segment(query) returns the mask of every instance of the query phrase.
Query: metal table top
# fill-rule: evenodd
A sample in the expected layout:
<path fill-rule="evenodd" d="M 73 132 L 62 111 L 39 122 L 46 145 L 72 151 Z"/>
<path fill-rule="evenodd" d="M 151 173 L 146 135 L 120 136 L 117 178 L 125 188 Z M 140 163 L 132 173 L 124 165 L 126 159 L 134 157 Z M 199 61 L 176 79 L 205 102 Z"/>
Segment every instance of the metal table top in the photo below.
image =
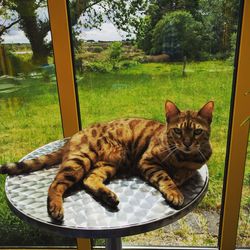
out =
<path fill-rule="evenodd" d="M 145 232 L 156 229 L 171 223 L 182 217 L 195 208 L 204 196 L 208 186 L 208 170 L 205 164 L 193 178 L 188 181 L 181 189 L 185 198 L 185 202 L 183 208 L 177 209 L 169 206 L 160 193 L 153 187 L 147 184 L 143 181 L 135 177 L 126 179 L 115 179 L 108 184 L 109 188 L 117 194 L 120 200 L 118 207 L 118 211 L 111 211 L 100 204 L 90 195 L 82 189 L 73 192 L 64 198 L 64 221 L 60 224 L 53 222 L 47 212 L 47 194 L 49 186 L 54 178 L 58 168 L 58 166 L 23 175 L 7 177 L 5 186 L 6 196 L 11 209 L 22 219 L 32 224 L 51 231 L 56 232 L 68 237 L 87 238 L 104 238 L 121 237 Z M 65 140 L 59 140 L 46 145 L 30 153 L 21 160 L 30 159 L 53 151 L 61 147 L 65 142 Z"/>

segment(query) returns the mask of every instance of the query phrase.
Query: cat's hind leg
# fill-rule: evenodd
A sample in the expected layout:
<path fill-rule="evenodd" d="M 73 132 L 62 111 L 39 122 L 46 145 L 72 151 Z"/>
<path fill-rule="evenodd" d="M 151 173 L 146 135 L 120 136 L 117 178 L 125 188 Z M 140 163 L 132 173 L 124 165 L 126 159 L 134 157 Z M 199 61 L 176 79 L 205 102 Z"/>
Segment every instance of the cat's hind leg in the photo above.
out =
<path fill-rule="evenodd" d="M 117 168 L 113 165 L 109 163 L 103 161 L 99 161 L 95 166 L 95 167 L 90 173 L 83 181 L 84 185 L 88 191 L 92 194 L 99 200 L 103 202 L 112 208 L 116 208 L 119 203 L 119 200 L 116 194 L 109 189 L 108 189 L 104 183 L 115 175 L 117 171 Z"/>

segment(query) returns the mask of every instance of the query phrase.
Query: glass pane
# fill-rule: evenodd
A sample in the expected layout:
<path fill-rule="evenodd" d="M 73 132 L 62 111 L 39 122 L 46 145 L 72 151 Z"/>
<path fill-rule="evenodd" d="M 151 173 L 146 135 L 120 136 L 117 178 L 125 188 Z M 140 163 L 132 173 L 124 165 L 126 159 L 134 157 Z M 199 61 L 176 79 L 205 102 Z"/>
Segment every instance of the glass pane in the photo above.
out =
<path fill-rule="evenodd" d="M 238 228 L 237 247 L 241 247 L 248 248 L 250 247 L 250 142 L 250 137 L 249 135 L 248 143 L 248 147 L 246 160 L 245 171 L 243 188 L 242 192 L 241 205 L 240 215 Z"/>
<path fill-rule="evenodd" d="M 25 1 L 1 1 L 0 14 L 0 115 L 0 164 L 18 161 L 27 154 L 39 147 L 45 144 L 63 137 L 55 73 L 51 43 L 46 1 Z M 74 240 L 66 238 L 59 237 L 31 226 L 17 218 L 11 211 L 7 204 L 4 192 L 4 188 L 5 176 L 0 175 L 0 247 L 25 246 L 64 245 L 75 245 Z"/>
<path fill-rule="evenodd" d="M 140 117 L 165 122 L 164 103 L 168 99 L 176 103 L 180 110 L 193 110 L 197 111 L 209 100 L 216 102 L 213 117 L 211 139 L 213 154 L 208 163 L 210 182 L 208 193 L 196 209 L 175 223 L 157 230 L 143 234 L 123 238 L 123 243 L 128 245 L 161 246 L 216 246 L 218 239 L 218 231 L 225 160 L 233 71 L 233 65 L 237 28 L 239 5 L 239 1 L 158 1 L 151 3 L 144 1 L 97 1 L 89 1 L 87 7 L 72 0 L 70 3 L 71 19 L 74 42 L 75 64 L 83 128 L 95 123 L 111 121 L 115 119 Z"/>

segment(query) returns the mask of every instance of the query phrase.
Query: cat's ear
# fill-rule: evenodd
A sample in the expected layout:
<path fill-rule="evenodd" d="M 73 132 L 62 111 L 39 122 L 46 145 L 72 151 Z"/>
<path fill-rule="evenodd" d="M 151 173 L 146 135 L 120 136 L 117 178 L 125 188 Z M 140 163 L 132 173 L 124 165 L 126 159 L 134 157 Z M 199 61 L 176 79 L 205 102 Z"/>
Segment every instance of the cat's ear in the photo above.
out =
<path fill-rule="evenodd" d="M 214 102 L 212 101 L 210 101 L 204 105 L 198 112 L 198 115 L 207 120 L 209 124 L 212 122 L 212 115 L 214 108 Z"/>
<path fill-rule="evenodd" d="M 180 111 L 176 105 L 172 102 L 168 100 L 165 103 L 165 110 L 166 120 L 168 123 L 171 118 L 180 114 Z"/>

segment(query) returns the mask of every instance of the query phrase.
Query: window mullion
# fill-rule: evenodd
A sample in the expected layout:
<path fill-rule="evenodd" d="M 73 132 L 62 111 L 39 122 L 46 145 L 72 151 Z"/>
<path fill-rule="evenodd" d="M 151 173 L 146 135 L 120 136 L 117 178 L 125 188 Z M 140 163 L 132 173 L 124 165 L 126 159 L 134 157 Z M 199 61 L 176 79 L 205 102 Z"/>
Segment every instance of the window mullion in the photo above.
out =
<path fill-rule="evenodd" d="M 236 246 L 237 231 L 240 207 L 241 197 L 244 175 L 245 163 L 248 143 L 249 123 L 248 118 L 250 115 L 250 74 L 249 70 L 250 60 L 250 30 L 248 26 L 250 18 L 250 1 L 244 1 L 239 49 L 238 60 L 236 70 L 237 73 L 235 78 L 236 80 L 234 100 L 232 102 L 232 116 L 230 132 L 231 137 L 229 143 L 227 159 L 227 173 L 225 178 L 224 191 L 224 203 L 222 208 L 222 212 L 220 236 L 220 240 L 219 244 L 221 250 L 234 250 Z"/>
<path fill-rule="evenodd" d="M 65 0 L 48 0 L 48 5 L 52 38 L 57 80 L 60 105 L 62 122 L 64 134 L 65 137 L 71 136 L 79 130 L 81 126 L 80 115 L 78 111 L 78 107 L 77 92 L 74 75 L 70 35 L 70 31 L 68 22 L 67 1 Z"/>
<path fill-rule="evenodd" d="M 48 5 L 52 38 L 57 80 L 62 122 L 64 134 L 65 137 L 71 136 L 75 133 L 81 129 L 81 125 L 79 109 L 78 98 L 73 66 L 70 34 L 68 14 L 67 7 L 67 0 L 48 0 Z M 78 249 L 84 249 L 88 250 L 91 249 L 90 239 L 77 239 L 77 243 Z"/>

